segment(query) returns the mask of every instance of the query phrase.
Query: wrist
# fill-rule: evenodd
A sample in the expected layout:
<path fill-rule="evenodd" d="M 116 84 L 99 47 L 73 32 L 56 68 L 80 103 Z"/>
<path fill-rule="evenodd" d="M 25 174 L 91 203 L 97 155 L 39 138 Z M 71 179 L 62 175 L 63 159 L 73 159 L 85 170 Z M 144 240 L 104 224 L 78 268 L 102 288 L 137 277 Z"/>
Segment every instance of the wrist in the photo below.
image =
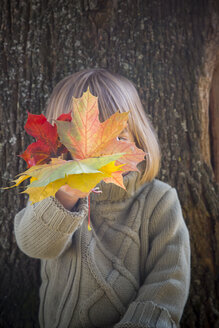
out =
<path fill-rule="evenodd" d="M 77 202 L 79 198 L 73 195 L 70 195 L 66 192 L 62 190 L 58 190 L 55 195 L 55 197 L 67 210 L 71 211 L 71 210 Z"/>

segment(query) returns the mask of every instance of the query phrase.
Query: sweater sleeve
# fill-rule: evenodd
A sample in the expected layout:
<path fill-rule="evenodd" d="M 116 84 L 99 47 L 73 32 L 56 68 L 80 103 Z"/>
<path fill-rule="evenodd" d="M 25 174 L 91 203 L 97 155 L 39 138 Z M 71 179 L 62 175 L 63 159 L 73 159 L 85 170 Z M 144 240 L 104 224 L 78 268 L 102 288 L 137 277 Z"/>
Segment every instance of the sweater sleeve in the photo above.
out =
<path fill-rule="evenodd" d="M 140 288 L 137 297 L 129 306 L 122 320 L 114 327 L 119 328 L 141 328 L 177 328 L 188 296 L 190 281 L 190 247 L 188 231 L 183 219 L 181 208 L 175 189 L 170 188 L 166 191 L 157 204 L 148 220 L 148 225 L 143 225 L 147 231 L 143 231 L 142 235 L 149 234 L 149 249 L 144 264 L 144 283 Z"/>
<path fill-rule="evenodd" d="M 16 215 L 14 225 L 15 235 L 18 246 L 28 256 L 35 258 L 45 259 L 54 258 L 61 254 L 70 242 L 74 233 L 82 223 L 87 214 L 87 199 L 80 199 L 77 212 L 71 212 L 65 209 L 57 199 L 53 197 L 49 197 L 38 203 L 32 205 L 28 203 L 27 207 L 22 210 Z"/>

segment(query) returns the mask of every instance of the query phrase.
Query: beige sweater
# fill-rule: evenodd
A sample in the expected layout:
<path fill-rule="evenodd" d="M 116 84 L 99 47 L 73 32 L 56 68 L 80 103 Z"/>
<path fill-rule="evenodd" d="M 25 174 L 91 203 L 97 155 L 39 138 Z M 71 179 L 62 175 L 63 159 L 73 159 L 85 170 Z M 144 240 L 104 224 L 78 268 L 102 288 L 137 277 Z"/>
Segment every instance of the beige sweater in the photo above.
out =
<path fill-rule="evenodd" d="M 190 279 L 190 256 L 189 235 L 183 219 L 180 206 L 175 189 L 166 184 L 155 180 L 140 187 L 139 181 L 139 174 L 133 171 L 123 178 L 127 192 L 114 185 L 102 182 L 98 184 L 104 193 L 91 195 L 91 213 L 92 231 L 87 230 L 87 199 L 80 199 L 77 211 L 69 212 L 55 199 L 51 197 L 34 205 L 29 205 L 16 215 L 15 222 L 15 233 L 18 245 L 22 251 L 31 257 L 42 259 L 41 264 L 41 272 L 42 284 L 40 290 L 40 307 L 39 318 L 41 327 L 50 328 L 68 328 L 111 327 L 120 328 L 124 327 L 171 328 L 178 326 L 188 294 Z"/>

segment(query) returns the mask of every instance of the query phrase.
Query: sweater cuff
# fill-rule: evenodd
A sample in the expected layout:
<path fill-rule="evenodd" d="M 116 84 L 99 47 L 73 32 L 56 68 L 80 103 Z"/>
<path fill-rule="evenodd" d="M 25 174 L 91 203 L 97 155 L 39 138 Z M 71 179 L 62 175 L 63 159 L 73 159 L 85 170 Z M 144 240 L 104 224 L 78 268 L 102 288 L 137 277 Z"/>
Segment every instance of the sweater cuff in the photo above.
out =
<path fill-rule="evenodd" d="M 48 226 L 52 230 L 57 231 L 63 233 L 70 234 L 76 230 L 83 222 L 84 218 L 87 216 L 88 210 L 88 205 L 87 198 L 83 198 L 79 199 L 77 206 L 77 211 L 73 212 L 67 210 L 63 206 L 55 197 L 49 197 L 38 203 L 33 204 L 34 210 L 37 214 L 37 216 L 41 218 L 44 224 Z"/>
<path fill-rule="evenodd" d="M 131 303 L 127 311 L 122 319 L 119 323 L 114 326 L 114 328 L 177 328 L 177 326 L 166 309 L 161 307 L 150 301 L 145 302 L 135 302 Z"/>

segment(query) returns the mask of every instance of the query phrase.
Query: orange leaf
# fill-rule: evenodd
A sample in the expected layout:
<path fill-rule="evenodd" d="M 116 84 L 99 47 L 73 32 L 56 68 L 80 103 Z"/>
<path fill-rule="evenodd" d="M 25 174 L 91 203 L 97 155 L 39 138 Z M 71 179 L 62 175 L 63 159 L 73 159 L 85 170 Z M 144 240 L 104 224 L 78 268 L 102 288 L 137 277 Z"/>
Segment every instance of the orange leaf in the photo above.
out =
<path fill-rule="evenodd" d="M 108 145 L 111 142 L 121 133 L 127 124 L 128 113 L 116 113 L 103 123 L 99 122 L 99 115 L 97 97 L 93 96 L 88 89 L 80 99 L 73 98 L 73 113 L 71 122 L 56 121 L 56 123 L 60 140 L 71 153 L 73 158 L 82 159 L 107 155 L 107 154 L 104 150 Z"/>

